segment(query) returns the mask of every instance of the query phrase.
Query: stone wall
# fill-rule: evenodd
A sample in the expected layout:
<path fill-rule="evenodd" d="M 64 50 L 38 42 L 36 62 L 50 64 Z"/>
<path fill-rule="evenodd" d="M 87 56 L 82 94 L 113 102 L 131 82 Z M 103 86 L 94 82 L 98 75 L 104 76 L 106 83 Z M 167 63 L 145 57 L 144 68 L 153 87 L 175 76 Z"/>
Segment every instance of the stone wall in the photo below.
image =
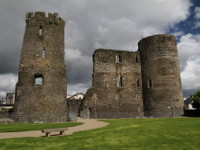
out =
<path fill-rule="evenodd" d="M 131 52 L 125 51 L 109 50 L 99 49 L 94 52 L 93 57 L 93 84 L 91 89 L 89 89 L 84 99 L 84 107 L 87 114 L 90 114 L 90 117 L 95 118 L 132 118 L 138 116 L 143 116 L 142 92 L 141 75 L 140 57 L 138 52 Z"/>
<path fill-rule="evenodd" d="M 175 37 L 171 35 L 155 35 L 142 39 L 138 44 L 139 50 L 135 52 L 112 50 L 106 50 L 100 49 L 95 51 L 93 55 L 93 84 L 84 97 L 83 107 L 87 115 L 94 118 L 131 118 L 140 116 L 151 117 L 174 117 L 183 115 L 183 98 L 180 74 L 179 63 Z M 117 83 L 119 79 L 121 83 Z"/>
<path fill-rule="evenodd" d="M 142 80 L 143 88 L 143 92 L 144 106 L 145 116 L 163 117 L 167 117 L 180 116 L 183 114 L 183 99 L 181 81 L 180 76 L 179 63 L 175 37 L 171 35 L 156 35 L 152 36 L 142 39 L 138 44 L 139 49 L 141 56 Z"/>
<path fill-rule="evenodd" d="M 23 45 L 21 53 L 21 58 L 19 68 L 19 75 L 18 82 L 16 88 L 16 102 L 15 102 L 13 115 L 16 122 L 62 122 L 67 121 L 67 113 L 66 90 L 66 68 L 64 62 L 64 30 L 65 22 L 59 17 L 57 13 L 51 14 L 50 12 L 46 18 L 45 12 L 37 12 L 33 13 L 28 13 L 26 16 L 26 29 L 25 31 Z"/>
<path fill-rule="evenodd" d="M 80 114 L 80 110 L 82 103 L 82 99 L 67 99 L 68 105 L 68 114 L 69 120 L 74 121 L 78 120 L 77 119 L 78 116 L 79 118 Z"/>
<path fill-rule="evenodd" d="M 7 112 L 0 112 L 0 119 L 6 118 L 10 118 L 11 117 L 11 113 Z"/>
<path fill-rule="evenodd" d="M 82 99 L 78 100 L 80 99 L 69 99 L 67 100 L 68 104 L 68 111 L 71 112 L 76 113 L 78 115 L 80 112 L 80 108 L 82 104 Z"/>

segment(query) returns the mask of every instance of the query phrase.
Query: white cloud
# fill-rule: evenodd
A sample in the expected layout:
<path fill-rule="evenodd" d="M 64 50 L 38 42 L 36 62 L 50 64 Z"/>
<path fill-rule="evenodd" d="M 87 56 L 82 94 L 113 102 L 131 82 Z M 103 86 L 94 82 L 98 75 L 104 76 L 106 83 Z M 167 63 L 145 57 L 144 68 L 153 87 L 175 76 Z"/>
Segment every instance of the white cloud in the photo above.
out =
<path fill-rule="evenodd" d="M 182 71 L 185 68 L 187 61 L 191 59 L 195 56 L 195 57 L 199 56 L 200 58 L 200 49 L 199 51 L 200 43 L 200 35 L 186 34 L 188 35 L 184 35 L 180 38 L 180 42 L 177 45 L 177 46 L 179 50 L 179 56 L 181 68 Z"/>
<path fill-rule="evenodd" d="M 122 49 L 132 49 L 137 50 L 137 43 L 136 41 L 142 37 L 137 37 L 141 35 L 142 35 L 142 31 L 137 29 L 136 27 L 136 23 L 131 20 L 128 18 L 120 18 L 120 19 L 112 21 L 106 20 L 98 26 L 97 31 L 97 35 L 95 39 L 94 38 L 96 48 L 103 48 Z"/>
<path fill-rule="evenodd" d="M 196 7 L 194 10 L 194 15 L 195 13 L 194 17 L 196 20 L 194 22 L 194 28 L 197 28 L 195 29 L 200 28 L 200 7 Z"/>
<path fill-rule="evenodd" d="M 61 16 L 69 23 L 65 26 L 67 30 L 66 39 L 68 48 L 81 49 L 82 54 L 91 56 L 95 48 L 103 47 L 105 48 L 128 49 L 136 49 L 138 40 L 139 40 L 143 37 L 155 34 L 161 33 L 165 33 L 169 28 L 174 26 L 177 23 L 184 20 L 188 17 L 191 4 L 189 0 L 150 0 L 139 0 L 141 1 L 133 0 L 116 1 L 114 0 L 103 0 L 99 1 L 93 0 L 87 1 L 69 1 L 63 2 L 59 9 Z"/>
<path fill-rule="evenodd" d="M 5 97 L 5 94 L 9 92 L 15 92 L 15 88 L 18 78 L 16 75 L 10 74 L 2 74 L 4 75 L 0 75 L 0 97 Z"/>
<path fill-rule="evenodd" d="M 192 59 L 187 61 L 186 67 L 185 68 L 181 74 L 183 87 L 188 90 L 189 89 L 198 89 L 198 88 L 200 89 L 199 75 L 200 73 L 200 59 L 198 58 L 194 58 Z"/>
<path fill-rule="evenodd" d="M 183 36 L 184 34 L 184 32 L 182 31 L 177 31 L 179 32 L 174 32 L 173 35 L 177 37 L 179 36 Z"/>
<path fill-rule="evenodd" d="M 200 21 L 196 21 L 195 23 L 194 21 L 194 28 L 200 28 Z"/>
<path fill-rule="evenodd" d="M 200 72 L 200 34 L 198 35 L 188 34 L 181 37 L 180 42 L 177 46 L 179 50 L 180 61 L 181 67 L 181 76 L 183 85 L 183 89 L 193 89 L 200 88 L 199 76 Z"/>
<path fill-rule="evenodd" d="M 86 93 L 86 92 L 88 88 L 89 87 L 92 85 L 88 84 L 79 83 L 77 84 L 71 84 L 67 85 L 70 86 L 70 89 L 68 89 L 67 94 L 69 96 L 71 96 L 77 93 Z"/>
<path fill-rule="evenodd" d="M 1 98 L 4 97 L 2 98 L 6 97 L 6 92 L 4 91 L 0 91 L 0 98 Z"/>
<path fill-rule="evenodd" d="M 200 19 L 200 7 L 196 7 L 194 10 L 195 16 L 196 19 Z"/>

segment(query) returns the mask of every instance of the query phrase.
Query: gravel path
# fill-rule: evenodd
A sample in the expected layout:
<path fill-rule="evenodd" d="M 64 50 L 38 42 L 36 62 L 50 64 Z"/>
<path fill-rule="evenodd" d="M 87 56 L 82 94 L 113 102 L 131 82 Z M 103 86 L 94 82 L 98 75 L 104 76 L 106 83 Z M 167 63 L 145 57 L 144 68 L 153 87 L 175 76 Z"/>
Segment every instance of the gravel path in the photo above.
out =
<path fill-rule="evenodd" d="M 73 127 L 69 127 L 67 131 L 65 131 L 63 135 L 70 135 L 74 133 L 75 132 L 81 131 L 94 129 L 99 128 L 101 128 L 107 126 L 109 123 L 96 120 L 97 119 L 84 119 L 78 118 L 77 122 L 82 122 L 85 124 Z M 0 139 L 14 138 L 27 137 L 41 137 L 45 136 L 45 133 L 42 133 L 41 130 L 36 130 L 34 131 L 30 131 L 16 132 L 12 132 L 0 133 Z M 55 132 L 55 134 L 58 134 L 58 132 Z M 54 135 L 54 133 L 50 134 L 53 135 Z"/>

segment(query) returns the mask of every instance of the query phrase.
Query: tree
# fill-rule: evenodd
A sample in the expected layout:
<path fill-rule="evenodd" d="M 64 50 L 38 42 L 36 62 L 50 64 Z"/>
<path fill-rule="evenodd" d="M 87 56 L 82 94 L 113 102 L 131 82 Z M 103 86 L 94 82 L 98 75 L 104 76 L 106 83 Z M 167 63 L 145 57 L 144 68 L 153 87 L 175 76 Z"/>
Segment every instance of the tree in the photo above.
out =
<path fill-rule="evenodd" d="M 198 90 L 194 95 L 193 100 L 193 104 L 192 104 L 194 108 L 198 108 L 196 109 L 200 110 L 200 90 Z"/>

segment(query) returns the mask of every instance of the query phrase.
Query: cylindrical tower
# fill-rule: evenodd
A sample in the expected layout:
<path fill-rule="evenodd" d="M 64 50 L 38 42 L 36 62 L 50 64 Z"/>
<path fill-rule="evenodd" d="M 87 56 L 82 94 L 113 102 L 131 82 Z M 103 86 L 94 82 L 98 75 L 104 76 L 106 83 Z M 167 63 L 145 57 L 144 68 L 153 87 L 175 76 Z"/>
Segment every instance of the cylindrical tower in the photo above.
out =
<path fill-rule="evenodd" d="M 172 35 L 155 35 L 142 39 L 138 44 L 139 49 L 141 56 L 141 66 L 142 74 L 143 90 L 143 94 L 144 106 L 145 116 L 166 117 L 181 116 L 183 113 L 183 98 L 181 82 L 180 75 L 179 63 L 175 37 Z"/>
<path fill-rule="evenodd" d="M 57 13 L 51 14 L 50 12 L 47 17 L 44 12 L 36 12 L 34 13 L 27 13 L 26 18 L 26 27 L 20 61 L 18 82 L 16 86 L 16 101 L 14 107 L 13 115 L 16 122 L 62 122 L 67 121 L 67 113 L 66 90 L 67 87 L 66 82 L 66 67 L 64 61 L 64 32 L 65 22 L 59 17 Z"/>

